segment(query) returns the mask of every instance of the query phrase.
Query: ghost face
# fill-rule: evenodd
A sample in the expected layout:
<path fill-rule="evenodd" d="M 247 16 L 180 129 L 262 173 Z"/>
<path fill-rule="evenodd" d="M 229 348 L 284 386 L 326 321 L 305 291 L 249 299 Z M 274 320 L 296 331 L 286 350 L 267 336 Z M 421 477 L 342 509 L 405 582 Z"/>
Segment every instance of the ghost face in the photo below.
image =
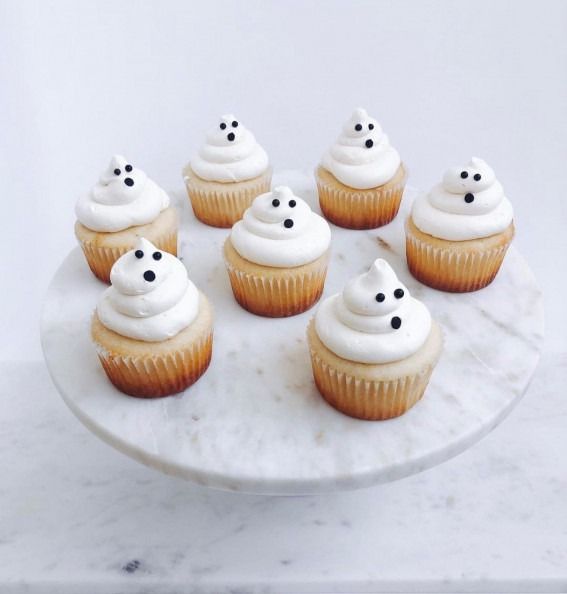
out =
<path fill-rule="evenodd" d="M 164 265 L 164 254 L 149 242 L 142 238 L 137 244 L 135 250 L 129 252 L 117 261 L 111 272 L 111 283 L 120 293 L 128 295 L 137 295 L 151 292 L 164 281 L 169 272 L 170 268 L 167 264 Z"/>
<path fill-rule="evenodd" d="M 410 299 L 407 289 L 397 278 L 390 266 L 384 260 L 378 259 L 371 267 L 368 272 L 351 280 L 345 287 L 342 294 L 342 299 L 337 300 L 337 313 L 340 319 L 352 329 L 367 333 L 382 333 L 395 331 L 400 329 L 407 315 Z"/>
<path fill-rule="evenodd" d="M 476 158 L 472 158 L 469 164 L 464 167 L 453 167 L 446 172 L 443 179 L 443 186 L 448 192 L 459 194 L 478 193 L 486 189 L 495 182 L 495 173 L 483 160 Z"/>
<path fill-rule="evenodd" d="M 302 209 L 301 204 L 297 211 L 298 203 L 297 199 L 288 187 L 279 186 L 270 193 L 262 195 L 255 200 L 252 206 L 253 213 L 260 219 L 266 222 L 275 223 L 281 222 L 285 228 L 292 229 L 295 225 L 294 216 Z"/>
<path fill-rule="evenodd" d="M 374 118 L 370 117 L 364 109 L 358 108 L 353 113 L 350 119 L 345 125 L 343 129 L 343 134 L 351 140 L 351 144 L 366 149 L 371 149 L 376 143 L 381 134 L 381 129 L 378 123 Z"/>
<path fill-rule="evenodd" d="M 346 286 L 343 292 L 345 302 L 350 310 L 355 313 L 368 316 L 384 316 L 401 307 L 407 297 L 407 289 L 397 278 L 394 272 L 384 260 L 378 260 L 367 273 L 351 280 Z"/>
<path fill-rule="evenodd" d="M 216 146 L 230 146 L 237 143 L 241 137 L 243 128 L 240 126 L 239 121 L 231 114 L 221 116 L 218 126 L 210 132 L 207 138 L 210 143 Z"/>
<path fill-rule="evenodd" d="M 128 203 L 134 200 L 141 192 L 147 179 L 146 173 L 136 168 L 128 161 L 123 157 L 115 154 L 112 158 L 105 172 L 101 175 L 100 182 L 101 190 L 97 195 L 97 201 L 105 203 L 106 202 L 115 204 Z"/>
<path fill-rule="evenodd" d="M 310 219 L 311 212 L 309 206 L 301 199 L 295 196 L 289 187 L 281 186 L 274 188 L 272 192 L 258 196 L 254 201 L 250 209 L 251 217 L 244 215 L 248 225 L 252 225 L 258 234 L 266 237 L 288 239 L 294 238 L 301 233 Z"/>

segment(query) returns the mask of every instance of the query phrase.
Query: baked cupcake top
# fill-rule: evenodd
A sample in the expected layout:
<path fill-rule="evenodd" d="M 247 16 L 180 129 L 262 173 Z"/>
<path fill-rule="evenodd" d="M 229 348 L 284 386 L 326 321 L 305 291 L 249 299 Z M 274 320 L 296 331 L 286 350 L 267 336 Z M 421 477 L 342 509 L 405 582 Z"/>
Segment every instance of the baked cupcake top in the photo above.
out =
<path fill-rule="evenodd" d="M 502 232 L 513 222 L 513 209 L 493 171 L 487 163 L 481 159 L 473 157 L 468 165 L 461 167 L 452 167 L 445 172 L 442 182 L 434 187 L 428 194 L 421 195 L 415 200 L 412 210 L 412 221 L 423 232 L 443 240 L 461 241 L 487 237 Z"/>
<path fill-rule="evenodd" d="M 257 264 L 281 268 L 300 266 L 314 261 L 325 253 L 329 248 L 331 235 L 328 223 L 320 216 L 312 211 L 306 202 L 293 194 L 289 187 L 279 186 L 272 191 L 256 197 L 250 207 L 245 211 L 243 219 L 233 225 L 230 237 L 234 249 L 245 259 Z"/>
<path fill-rule="evenodd" d="M 148 240 L 140 237 L 134 249 L 128 252 L 118 259 L 112 268 L 110 277 L 112 285 L 105 290 L 96 308 L 97 314 L 102 324 L 109 329 L 123 336 L 143 341 L 152 342 L 161 341 L 171 338 L 190 325 L 197 316 L 199 307 L 199 293 L 195 286 L 189 279 L 183 263 L 174 256 L 164 251 L 159 250 Z"/>
<path fill-rule="evenodd" d="M 98 182 L 88 194 L 81 197 L 77 202 L 75 208 L 76 216 L 80 223 L 93 231 L 106 232 L 117 232 L 131 227 L 151 223 L 158 217 L 161 211 L 169 207 L 170 199 L 166 192 L 153 181 L 141 170 L 135 167 L 121 155 L 114 155 L 107 168 L 101 175 Z"/>
<path fill-rule="evenodd" d="M 355 189 L 369 189 L 383 185 L 393 177 L 401 164 L 401 160 L 397 151 L 390 145 L 388 137 L 383 131 L 379 123 L 362 108 L 357 108 L 343 127 L 342 133 L 337 140 L 324 155 L 322 161 L 322 166 L 331 173 L 341 182 L 345 185 Z"/>
<path fill-rule="evenodd" d="M 372 364 L 382 364 L 400 360 L 408 357 L 417 351 L 425 342 L 431 330 L 431 316 L 425 305 L 412 297 L 406 287 L 401 283 L 388 263 L 382 259 L 377 259 L 367 272 L 349 281 L 341 293 L 335 294 L 321 303 L 315 315 L 315 328 L 318 336 L 326 347 L 340 357 L 359 363 Z"/>
<path fill-rule="evenodd" d="M 222 115 L 218 124 L 207 133 L 205 144 L 199 149 L 198 154 L 190 161 L 190 167 L 196 175 L 205 180 L 219 182 L 236 182 L 248 180 L 256 177 L 265 172 L 269 165 L 268 157 L 265 151 L 257 142 L 253 134 L 231 114 Z"/>

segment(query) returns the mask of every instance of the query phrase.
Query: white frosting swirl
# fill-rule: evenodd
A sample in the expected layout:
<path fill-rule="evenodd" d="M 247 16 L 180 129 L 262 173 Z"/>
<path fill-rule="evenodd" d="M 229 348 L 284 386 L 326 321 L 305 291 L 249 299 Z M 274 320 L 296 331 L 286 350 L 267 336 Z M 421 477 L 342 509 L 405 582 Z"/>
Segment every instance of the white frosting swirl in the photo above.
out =
<path fill-rule="evenodd" d="M 335 294 L 321 303 L 315 317 L 315 329 L 322 342 L 333 352 L 344 359 L 367 364 L 381 364 L 400 360 L 408 357 L 417 351 L 425 342 L 431 330 L 431 316 L 425 305 L 410 296 L 409 291 L 397 278 L 396 274 L 385 260 L 377 259 L 367 272 L 351 280 L 345 287 L 342 293 Z"/>
<path fill-rule="evenodd" d="M 383 185 L 393 177 L 401 164 L 400 156 L 396 150 L 390 145 L 388 137 L 382 130 L 379 123 L 362 108 L 358 108 L 353 113 L 351 117 L 345 124 L 341 135 L 324 156 L 322 160 L 322 166 L 335 176 L 338 180 L 347 186 L 357 189 L 369 189 Z"/>
<path fill-rule="evenodd" d="M 412 218 L 415 225 L 423 232 L 441 239 L 456 241 L 461 241 L 487 237 L 504 231 L 513 221 L 513 209 L 493 171 L 482 159 L 473 157 L 467 166 L 448 169 L 444 175 L 442 183 L 437 185 L 427 194 L 420 195 L 415 201 L 412 210 Z"/>
<path fill-rule="evenodd" d="M 196 175 L 205 180 L 220 182 L 237 182 L 252 179 L 264 173 L 269 165 L 268 157 L 265 151 L 257 142 L 253 134 L 231 114 L 222 115 L 218 125 L 207 134 L 205 143 L 189 165 Z"/>
<path fill-rule="evenodd" d="M 290 188 L 280 185 L 272 191 L 256 197 L 251 206 L 245 211 L 243 219 L 234 224 L 230 237 L 233 247 L 243 258 L 258 264 L 275 267 L 295 267 L 312 262 L 324 254 L 329 249 L 331 233 L 327 221 L 312 211 L 306 202 L 293 194 Z"/>
<path fill-rule="evenodd" d="M 115 155 L 111 160 L 106 170 L 90 193 L 80 198 L 76 204 L 75 211 L 77 218 L 81 224 L 94 231 L 105 232 L 117 232 L 131 227 L 151 223 L 158 217 L 161 211 L 169 207 L 170 199 L 166 192 L 146 176 L 144 172 L 131 165 L 123 156 Z"/>
<path fill-rule="evenodd" d="M 199 293 L 195 286 L 189 279 L 183 263 L 174 256 L 158 249 L 146 239 L 140 237 L 134 249 L 128 252 L 118 259 L 111 270 L 111 285 L 103 294 L 97 306 L 97 315 L 103 325 L 123 336 L 149 342 L 162 341 L 172 337 L 191 324 L 198 314 L 199 302 Z"/>

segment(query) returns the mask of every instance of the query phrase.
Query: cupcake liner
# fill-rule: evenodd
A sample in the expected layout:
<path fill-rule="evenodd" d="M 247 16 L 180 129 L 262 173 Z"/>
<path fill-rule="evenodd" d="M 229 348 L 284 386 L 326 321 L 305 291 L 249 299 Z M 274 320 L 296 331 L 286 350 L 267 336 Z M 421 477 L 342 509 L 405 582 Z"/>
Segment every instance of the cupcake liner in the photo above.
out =
<path fill-rule="evenodd" d="M 99 232 L 86 228 L 78 220 L 75 224 L 75 234 L 91 270 L 99 279 L 106 283 L 110 283 L 110 271 L 117 259 L 133 248 L 140 237 L 144 237 L 161 250 L 177 255 L 177 240 L 178 216 L 175 207 L 169 207 L 161 212 L 153 222 L 143 225 L 135 226 L 116 232 Z"/>
<path fill-rule="evenodd" d="M 321 167 L 317 168 L 316 175 L 320 207 L 325 217 L 330 221 L 339 226 L 351 229 L 373 229 L 387 224 L 393 220 L 398 213 L 405 185 L 406 177 L 405 171 L 401 165 L 394 177 L 384 185 L 366 190 L 353 189 L 344 185 Z"/>
<path fill-rule="evenodd" d="M 194 383 L 208 368 L 212 354 L 212 331 L 199 340 L 183 349 L 160 355 L 152 356 L 128 356 L 109 352 L 98 344 L 97 352 L 101 363 L 109 379 L 121 392 L 134 396 L 144 398 L 157 398 L 181 392 Z"/>
<path fill-rule="evenodd" d="M 92 319 L 91 336 L 101 363 L 109 379 L 120 391 L 133 396 L 145 398 L 162 397 L 182 391 L 195 382 L 206 370 L 211 360 L 213 332 L 213 311 L 205 295 L 200 294 L 199 313 L 189 326 L 171 338 L 163 341 L 153 342 L 146 342 L 122 336 L 104 326 L 95 311 Z"/>
<path fill-rule="evenodd" d="M 308 338 L 313 374 L 318 391 L 329 404 L 346 415 L 365 420 L 384 420 L 400 416 L 412 407 L 422 398 L 440 354 L 441 343 L 424 364 L 417 367 L 415 373 L 406 373 L 398 377 L 389 377 L 382 379 L 371 379 L 346 372 L 333 364 L 334 355 L 318 340 L 312 320 L 308 333 Z"/>
<path fill-rule="evenodd" d="M 493 281 L 499 270 L 514 234 L 513 225 L 500 234 L 479 240 L 474 240 L 463 242 L 454 242 L 432 238 L 418 230 L 410 220 L 406 224 L 406 254 L 408 267 L 413 276 L 422 283 L 439 290 L 450 292 L 470 292 L 484 288 Z"/>
<path fill-rule="evenodd" d="M 201 179 L 188 168 L 184 175 L 187 190 L 195 216 L 202 222 L 213 227 L 229 228 L 243 216 L 244 212 L 258 195 L 269 192 L 271 184 L 272 170 L 268 169 L 261 175 L 253 179 L 240 182 L 226 183 L 210 182 Z"/>
<path fill-rule="evenodd" d="M 106 283 L 110 283 L 110 273 L 113 265 L 121 256 L 133 248 L 133 244 L 126 245 L 122 247 L 107 247 L 101 246 L 87 240 L 79 240 L 82 249 L 88 264 L 92 272 L 101 280 Z M 145 236 L 150 241 L 159 249 L 177 256 L 177 230 L 154 238 Z"/>
<path fill-rule="evenodd" d="M 267 267 L 269 274 L 264 275 L 246 270 L 238 266 L 238 260 L 227 254 L 228 239 L 224 251 L 227 270 L 235 299 L 246 310 L 258 315 L 269 317 L 287 317 L 301 313 L 311 308 L 320 298 L 323 291 L 326 276 L 328 257 L 326 253 L 312 263 L 294 268 L 278 269 Z M 235 248 L 230 247 L 233 253 Z"/>

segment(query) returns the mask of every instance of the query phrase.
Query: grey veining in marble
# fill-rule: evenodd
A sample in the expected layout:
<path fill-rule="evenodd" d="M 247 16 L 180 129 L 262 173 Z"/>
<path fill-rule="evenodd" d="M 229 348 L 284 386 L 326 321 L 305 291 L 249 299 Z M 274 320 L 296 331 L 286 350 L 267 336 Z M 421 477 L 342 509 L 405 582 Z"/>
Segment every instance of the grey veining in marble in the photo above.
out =
<path fill-rule="evenodd" d="M 333 253 L 325 295 L 338 291 L 347 279 L 365 269 L 377 257 L 385 257 L 417 298 L 423 299 L 444 328 L 446 348 L 423 400 L 400 419 L 376 423 L 349 419 L 327 406 L 313 386 L 304 330 L 312 312 L 286 319 L 264 319 L 245 312 L 234 302 L 219 250 L 228 231 L 208 228 L 194 220 L 183 197 L 178 196 L 183 212 L 183 229 L 180 253 L 194 282 L 212 299 L 216 314 L 214 356 L 208 373 L 183 395 L 148 402 L 125 396 L 112 387 L 99 364 L 88 334 L 90 314 L 104 286 L 90 274 L 78 249 L 72 252 L 56 274 L 46 299 L 42 319 L 42 344 L 52 378 L 72 411 L 96 434 L 118 449 L 152 467 L 208 486 L 264 493 L 304 493 L 361 487 L 413 474 L 456 455 L 488 432 L 509 412 L 525 390 L 538 361 L 543 332 L 542 296 L 525 261 L 512 247 L 500 273 L 492 285 L 474 294 L 456 295 L 442 293 L 420 285 L 408 274 L 403 254 L 403 212 L 388 227 L 366 233 L 333 228 Z M 278 183 L 285 182 L 314 205 L 317 199 L 309 176 L 294 172 L 280 173 Z M 407 211 L 411 190 L 404 198 L 403 211 Z"/>
<path fill-rule="evenodd" d="M 567 354 L 544 357 L 526 396 L 505 422 L 479 444 L 445 464 L 406 479 L 361 490 L 300 497 L 267 497 L 204 489 L 145 467 L 113 450 L 89 433 L 67 410 L 51 383 L 43 362 L 0 363 L 0 470 L 0 593 L 5 594 L 180 594 L 380 592 L 565 592 L 567 588 L 567 448 L 565 386 L 567 379 Z"/>

